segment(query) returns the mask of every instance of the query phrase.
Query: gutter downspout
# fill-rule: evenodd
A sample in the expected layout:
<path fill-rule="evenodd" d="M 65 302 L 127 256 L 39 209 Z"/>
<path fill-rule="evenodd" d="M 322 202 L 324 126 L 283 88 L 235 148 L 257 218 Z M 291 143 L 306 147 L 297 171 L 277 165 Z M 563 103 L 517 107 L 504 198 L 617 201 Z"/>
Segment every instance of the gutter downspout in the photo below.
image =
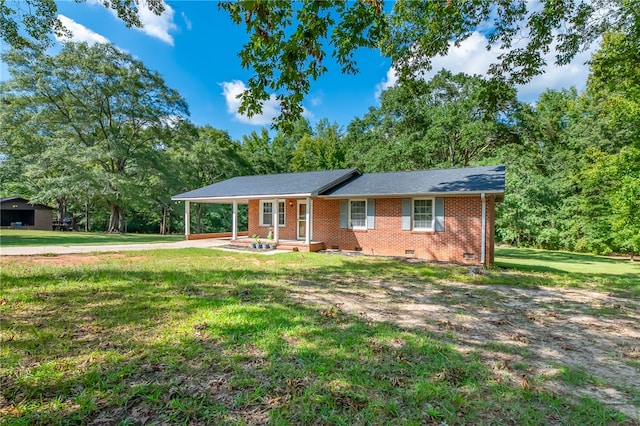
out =
<path fill-rule="evenodd" d="M 485 194 L 483 191 L 481 194 L 482 205 L 481 228 L 481 264 L 485 267 L 486 235 L 486 201 Z"/>
<path fill-rule="evenodd" d="M 308 247 L 309 246 L 311 242 L 311 222 L 312 218 L 311 214 L 312 202 L 310 197 L 306 197 L 306 203 L 305 226 L 305 243 Z"/>

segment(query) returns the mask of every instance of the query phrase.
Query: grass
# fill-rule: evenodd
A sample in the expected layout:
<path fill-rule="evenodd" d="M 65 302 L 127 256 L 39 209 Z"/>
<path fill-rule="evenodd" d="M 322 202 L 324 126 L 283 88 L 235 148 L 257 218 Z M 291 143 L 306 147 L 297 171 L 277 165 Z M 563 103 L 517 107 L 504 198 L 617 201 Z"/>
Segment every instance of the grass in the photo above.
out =
<path fill-rule="evenodd" d="M 0 246 L 8 247 L 19 246 L 80 245 L 132 244 L 173 242 L 182 240 L 184 236 L 178 235 L 132 234 L 119 234 L 75 232 L 47 231 L 5 229 L 0 231 Z"/>
<path fill-rule="evenodd" d="M 585 253 L 579 253 L 507 247 L 496 247 L 496 262 L 497 266 L 512 267 L 522 270 L 541 272 L 555 272 L 622 275 L 631 274 L 640 275 L 640 263 L 627 260 Z"/>
<path fill-rule="evenodd" d="M 511 285 L 544 286 L 588 287 L 601 290 L 614 291 L 633 297 L 640 297 L 640 263 L 627 260 L 589 254 L 504 247 L 496 247 L 495 256 L 495 268 L 501 272 L 498 276 L 491 276 L 491 282 Z"/>
<path fill-rule="evenodd" d="M 618 413 L 591 399 L 568 399 L 543 388 L 527 388 L 499 380 L 475 353 L 461 353 L 444 338 L 391 324 L 368 322 L 345 313 L 336 307 L 322 308 L 296 302 L 290 295 L 291 290 L 308 282 L 325 285 L 347 280 L 363 287 L 368 279 L 400 279 L 423 285 L 461 280 L 482 283 L 484 276 L 472 278 L 465 267 L 409 264 L 388 259 L 293 253 L 267 257 L 192 249 L 77 256 L 74 264 L 58 265 L 55 258 L 4 259 L 0 273 L 0 422 L 18 425 L 105 422 L 124 424 L 323 424 L 524 424 L 633 424 Z M 521 272 L 520 280 L 540 281 L 538 273 Z M 581 383 L 581 375 L 568 370 L 565 379 Z"/>

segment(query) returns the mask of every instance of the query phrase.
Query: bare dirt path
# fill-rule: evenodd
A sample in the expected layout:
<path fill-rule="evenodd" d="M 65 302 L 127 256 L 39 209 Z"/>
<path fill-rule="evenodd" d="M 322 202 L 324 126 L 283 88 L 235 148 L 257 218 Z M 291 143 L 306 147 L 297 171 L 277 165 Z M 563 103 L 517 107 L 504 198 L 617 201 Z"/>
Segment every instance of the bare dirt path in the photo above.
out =
<path fill-rule="evenodd" d="M 452 343 L 461 351 L 478 353 L 493 370 L 495 380 L 514 380 L 521 386 L 538 387 L 575 398 L 586 396 L 600 401 L 625 414 L 640 424 L 640 302 L 607 293 L 582 289 L 546 288 L 528 289 L 455 283 L 433 284 L 387 281 L 361 281 L 335 276 L 322 283 L 299 280 L 293 282 L 292 296 L 300 300 L 358 315 L 366 320 L 392 322 L 404 327 L 422 329 Z"/>

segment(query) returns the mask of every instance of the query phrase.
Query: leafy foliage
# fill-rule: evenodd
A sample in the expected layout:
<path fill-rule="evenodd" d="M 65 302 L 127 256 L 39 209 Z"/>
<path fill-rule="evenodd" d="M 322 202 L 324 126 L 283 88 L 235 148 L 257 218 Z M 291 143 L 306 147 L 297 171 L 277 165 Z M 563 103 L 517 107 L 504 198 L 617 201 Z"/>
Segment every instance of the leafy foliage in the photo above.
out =
<path fill-rule="evenodd" d="M 124 207 L 134 202 L 147 183 L 150 174 L 157 171 L 163 149 L 163 130 L 175 124 L 188 114 L 187 104 L 178 93 L 168 88 L 158 73 L 150 71 L 139 61 L 110 45 L 102 44 L 94 45 L 67 43 L 57 56 L 51 57 L 39 53 L 13 50 L 3 56 L 8 65 L 12 78 L 1 86 L 6 95 L 1 114 L 9 119 L 15 132 L 8 138 L 8 149 L 17 157 L 25 139 L 29 141 L 27 154 L 37 157 L 46 152 L 42 161 L 52 158 L 59 162 L 70 161 L 66 169 L 57 168 L 60 173 L 71 173 L 75 168 L 89 174 L 90 185 L 99 188 L 99 198 L 109 206 L 111 214 L 108 230 L 112 232 L 122 231 L 124 226 Z M 50 181 L 40 184 L 56 190 L 77 192 L 75 187 L 68 188 L 64 179 L 53 188 Z M 45 167 L 36 172 L 35 178 L 49 179 L 48 173 L 53 167 Z M 79 183 L 86 180 L 82 174 L 76 174 L 74 182 Z M 66 156 L 64 150 L 71 152 L 72 156 Z"/>
<path fill-rule="evenodd" d="M 305 171 L 323 170 L 340 169 L 345 167 L 345 150 L 342 133 L 337 123 L 329 124 L 328 120 L 324 119 L 319 121 L 313 134 L 306 134 L 299 140 L 297 144 L 291 160 L 291 169 L 296 172 Z"/>
<path fill-rule="evenodd" d="M 534 108 L 523 108 L 517 116 L 519 133 L 524 145 L 515 149 L 506 150 L 501 158 L 511 167 L 508 173 L 509 189 L 497 221 L 499 237 L 508 242 L 548 248 L 559 248 L 600 253 L 618 252 L 637 253 L 640 227 L 637 214 L 640 161 L 638 157 L 640 118 L 640 99 L 638 89 L 639 44 L 633 42 L 638 36 L 631 33 L 613 33 L 605 35 L 603 46 L 594 56 L 587 91 L 578 95 L 575 90 L 559 92 L 547 91 L 540 98 Z"/>
<path fill-rule="evenodd" d="M 350 162 L 367 171 L 396 170 L 414 170 L 445 166 L 452 167 L 467 166 L 490 153 L 509 139 L 503 135 L 504 125 L 499 119 L 499 115 L 508 113 L 515 105 L 515 92 L 505 87 L 497 98 L 488 96 L 490 84 L 480 77 L 457 74 L 442 70 L 429 81 L 418 81 L 393 87 L 382 93 L 380 108 L 373 108 L 361 119 L 355 119 L 349 126 L 346 138 L 349 149 L 347 157 Z"/>
<path fill-rule="evenodd" d="M 47 17 L 56 7 L 41 0 L 32 0 L 33 6 L 42 3 L 41 21 L 24 22 L 42 32 L 21 33 L 22 41 L 3 30 L 2 37 L 23 48 L 5 54 L 12 78 L 1 85 L 4 95 L 0 110 L 0 172 L 4 191 L 58 206 L 60 218 L 69 214 L 86 226 L 108 222 L 107 229 L 120 231 L 126 214 L 131 230 L 168 232 L 182 226 L 170 195 L 238 175 L 357 167 L 366 172 L 504 163 L 508 166 L 506 199 L 498 206 L 497 239 L 521 246 L 588 251 L 638 253 L 640 222 L 638 216 L 640 161 L 640 27 L 637 1 L 622 0 L 541 2 L 536 9 L 526 2 L 418 2 L 398 1 L 388 10 L 376 1 L 353 2 L 239 2 L 220 5 L 237 24 L 246 25 L 251 39 L 241 52 L 243 65 L 256 71 L 243 98 L 243 113 L 255 113 L 275 89 L 283 107 L 279 130 L 260 129 L 234 142 L 225 131 L 186 123 L 187 107 L 177 92 L 165 87 L 161 77 L 128 55 L 108 45 L 68 45 L 54 58 L 24 47 L 47 34 Z M 391 59 L 401 81 L 381 94 L 380 104 L 342 129 L 322 119 L 313 127 L 300 116 L 300 105 L 313 80 L 327 70 L 330 54 L 345 73 L 357 72 L 353 53 L 360 47 L 381 48 Z M 604 33 L 602 48 L 593 56 L 587 90 L 546 90 L 532 106 L 518 103 L 510 83 L 526 81 L 541 70 L 544 55 L 555 45 L 557 63 L 564 63 L 593 38 Z M 446 53 L 452 43 L 460 43 L 481 25 L 493 25 L 488 47 L 512 47 L 494 66 L 492 79 L 440 71 L 429 82 L 422 78 L 433 56 Z M 195 205 L 192 225 L 198 230 L 228 230 L 231 215 L 228 207 Z M 131 25 L 136 25 L 136 0 L 113 5 Z M 6 13 L 0 26 L 5 29 L 30 15 Z M 527 36 L 516 45 L 516 34 Z"/>
<path fill-rule="evenodd" d="M 504 49 L 490 71 L 497 82 L 522 83 L 543 72 L 547 54 L 554 50 L 556 64 L 566 64 L 581 50 L 607 31 L 639 32 L 638 0 L 544 0 L 540 2 L 475 0 L 457 2 L 446 0 L 422 2 L 399 0 L 390 8 L 385 8 L 381 0 L 352 1 L 331 0 L 295 2 L 255 1 L 221 2 L 218 7 L 227 12 L 233 22 L 246 28 L 250 38 L 239 53 L 242 66 L 253 70 L 253 75 L 248 82 L 248 89 L 242 96 L 240 112 L 251 115 L 261 112 L 263 101 L 267 101 L 274 91 L 282 109 L 275 123 L 289 130 L 303 112 L 301 104 L 312 83 L 329 69 L 331 56 L 343 73 L 353 74 L 359 72 L 353 55 L 360 48 L 376 48 L 391 60 L 402 81 L 418 79 L 430 68 L 432 57 L 446 54 L 452 45 L 458 45 L 477 31 L 488 27 L 487 49 Z M 0 5 L 0 37 L 14 48 L 41 48 L 46 46 L 52 32 L 66 31 L 56 17 L 57 7 L 53 0 L 29 0 L 25 2 L 14 2 L 11 7 L 4 0 Z M 127 26 L 141 26 L 137 8 L 145 7 L 157 14 L 163 13 L 163 0 L 133 0 L 113 1 L 103 0 L 104 5 L 114 10 Z"/>
<path fill-rule="evenodd" d="M 61 23 L 57 17 L 57 6 L 54 0 L 41 0 L 7 1 L 3 0 L 0 4 L 0 38 L 13 48 L 18 49 L 43 50 L 51 44 L 51 33 L 62 34 L 69 32 Z M 121 0 L 115 1 L 101 0 L 105 7 L 113 9 L 121 20 L 128 26 L 140 27 L 142 25 L 138 13 L 140 5 L 159 15 L 164 11 L 164 2 L 160 0 Z M 76 0 L 82 2 L 87 0 Z"/>

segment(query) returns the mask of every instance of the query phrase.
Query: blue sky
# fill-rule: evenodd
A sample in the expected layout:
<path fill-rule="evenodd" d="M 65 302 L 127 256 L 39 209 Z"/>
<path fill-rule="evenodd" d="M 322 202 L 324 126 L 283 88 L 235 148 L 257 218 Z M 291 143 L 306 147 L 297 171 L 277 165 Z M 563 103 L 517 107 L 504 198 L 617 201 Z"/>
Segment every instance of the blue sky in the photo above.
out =
<path fill-rule="evenodd" d="M 237 55 L 247 38 L 244 28 L 232 24 L 226 12 L 219 10 L 215 1 L 168 1 L 165 13 L 159 17 L 145 10 L 141 14 L 141 20 L 145 25 L 143 29 L 127 28 L 111 11 L 104 8 L 98 0 L 88 0 L 80 4 L 70 1 L 58 1 L 59 17 L 65 26 L 72 31 L 74 40 L 91 42 L 110 42 L 141 60 L 149 68 L 160 72 L 168 86 L 179 91 L 189 104 L 192 121 L 198 125 L 210 125 L 216 128 L 227 130 L 234 139 L 240 140 L 242 136 L 268 125 L 277 111 L 276 102 L 267 102 L 261 116 L 245 117 L 238 114 L 236 96 L 251 75 L 251 70 L 243 69 Z M 389 61 L 374 50 L 362 49 L 355 54 L 361 72 L 354 76 L 341 74 L 339 68 L 329 61 L 329 72 L 313 83 L 309 96 L 304 101 L 306 116 L 312 124 L 324 117 L 345 127 L 354 117 L 364 115 L 370 106 L 377 105 L 377 97 L 381 90 L 395 83 L 395 75 Z M 455 72 L 484 74 L 498 53 L 485 51 L 485 37 L 479 32 L 474 34 L 459 47 L 454 49 L 445 57 L 435 59 L 432 74 L 443 67 Z M 580 89 L 584 89 L 588 68 L 584 63 L 592 52 L 585 52 L 577 57 L 572 64 L 561 68 L 550 66 L 546 74 L 519 88 L 519 98 L 530 103 L 547 87 L 557 89 L 573 85 Z M 7 79 L 6 66 L 0 66 L 0 79 Z"/>

